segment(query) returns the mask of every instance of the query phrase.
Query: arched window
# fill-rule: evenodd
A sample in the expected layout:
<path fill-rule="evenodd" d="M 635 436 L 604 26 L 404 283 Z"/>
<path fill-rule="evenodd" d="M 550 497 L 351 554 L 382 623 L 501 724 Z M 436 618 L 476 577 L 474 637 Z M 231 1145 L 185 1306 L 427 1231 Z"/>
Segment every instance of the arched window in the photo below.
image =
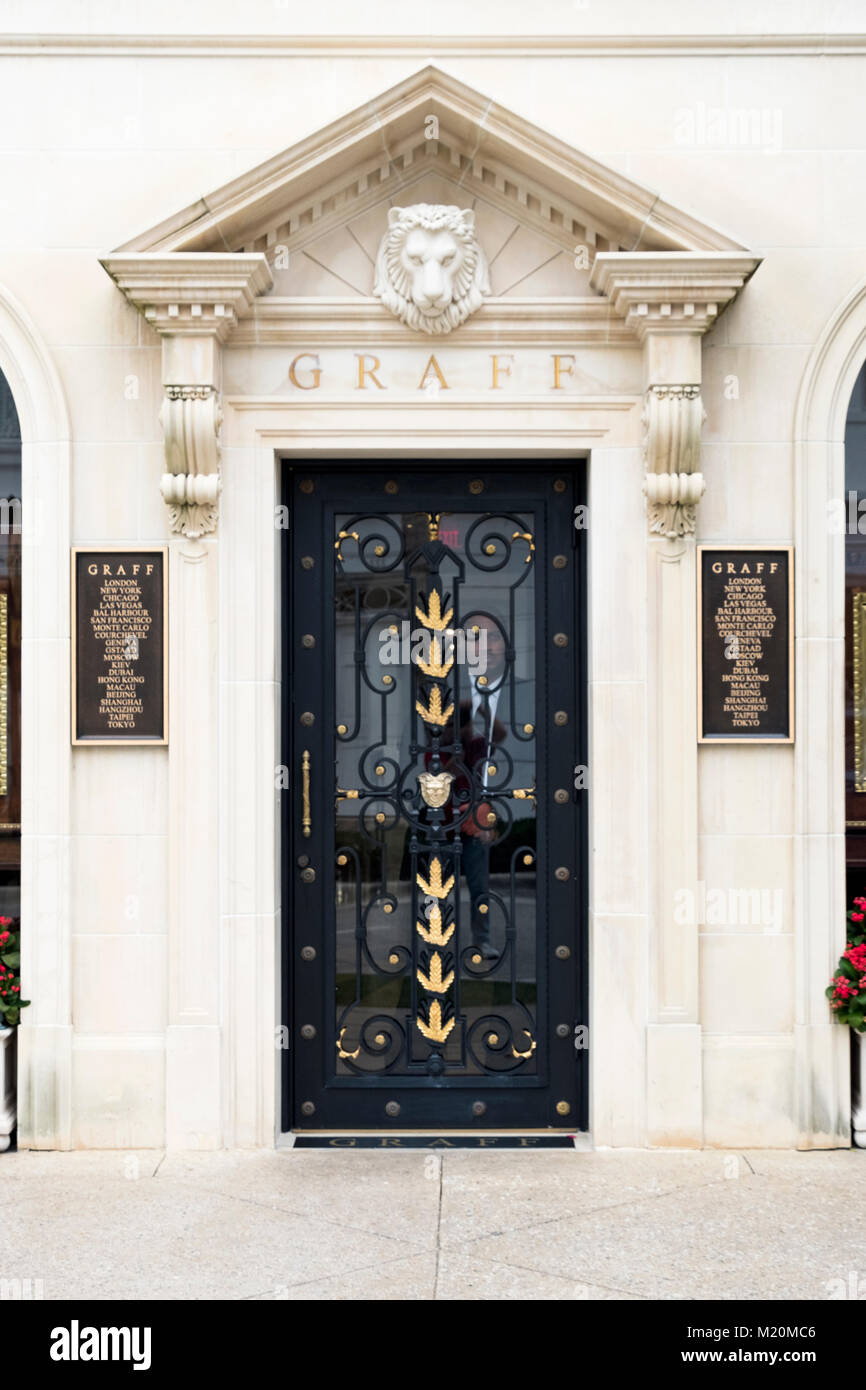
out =
<path fill-rule="evenodd" d="M 845 442 L 846 598 L 846 857 L 848 873 L 848 900 L 866 890 L 866 367 L 865 363 L 856 380 L 847 414 Z"/>
<path fill-rule="evenodd" d="M 20 698 L 21 674 L 21 435 L 17 411 L 8 383 L 0 372 L 0 915 L 17 917 L 20 913 L 20 831 L 21 809 Z"/>

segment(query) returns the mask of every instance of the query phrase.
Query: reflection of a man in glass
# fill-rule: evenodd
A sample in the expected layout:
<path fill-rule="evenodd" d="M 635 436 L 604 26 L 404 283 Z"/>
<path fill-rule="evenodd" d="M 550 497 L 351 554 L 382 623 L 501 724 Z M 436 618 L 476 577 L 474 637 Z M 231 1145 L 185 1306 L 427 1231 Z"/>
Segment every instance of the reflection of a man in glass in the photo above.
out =
<path fill-rule="evenodd" d="M 479 628 L 477 650 L 484 650 L 483 643 L 486 639 L 486 668 L 482 675 L 469 668 L 471 697 L 460 701 L 458 738 L 462 752 L 456 756 L 470 773 L 471 783 L 456 769 L 454 792 L 468 790 L 471 795 L 471 809 L 461 825 L 462 865 L 470 895 L 472 944 L 478 947 L 487 959 L 496 955 L 490 949 L 490 915 L 488 911 L 489 866 L 491 847 L 497 836 L 491 808 L 484 795 L 489 782 L 491 759 L 495 748 L 506 737 L 506 725 L 496 716 L 506 671 L 505 644 L 501 630 L 493 620 L 483 615 L 466 623 L 470 633 Z"/>

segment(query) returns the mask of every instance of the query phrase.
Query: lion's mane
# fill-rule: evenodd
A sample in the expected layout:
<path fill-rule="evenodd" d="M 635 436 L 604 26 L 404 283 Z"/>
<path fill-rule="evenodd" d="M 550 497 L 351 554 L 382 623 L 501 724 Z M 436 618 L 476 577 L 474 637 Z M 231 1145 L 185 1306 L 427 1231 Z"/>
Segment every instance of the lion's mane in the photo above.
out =
<path fill-rule="evenodd" d="M 472 217 L 456 206 L 419 204 L 409 207 L 392 209 L 390 224 L 379 245 L 373 294 L 410 328 L 432 334 L 447 333 L 462 323 L 482 304 L 484 295 L 490 293 L 489 274 L 485 255 L 477 240 Z M 454 276 L 451 302 L 435 317 L 424 316 L 411 298 L 411 277 L 402 264 L 401 253 L 407 234 L 416 227 L 432 231 L 449 230 L 460 244 L 464 253 L 463 262 Z"/>

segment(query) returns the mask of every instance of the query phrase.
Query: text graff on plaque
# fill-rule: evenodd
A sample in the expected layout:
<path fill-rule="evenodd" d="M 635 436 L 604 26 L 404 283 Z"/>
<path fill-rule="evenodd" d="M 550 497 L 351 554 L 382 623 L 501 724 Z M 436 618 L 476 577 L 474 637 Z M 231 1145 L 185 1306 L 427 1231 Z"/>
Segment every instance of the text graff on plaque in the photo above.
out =
<path fill-rule="evenodd" d="M 697 549 L 698 577 L 698 650 L 699 742 L 793 742 L 793 715 L 793 551 L 791 547 L 701 545 Z"/>
<path fill-rule="evenodd" d="M 72 554 L 73 711 L 72 716 L 72 743 L 165 743 L 167 739 L 167 656 L 166 549 L 121 547 L 96 550 L 74 548 Z"/>

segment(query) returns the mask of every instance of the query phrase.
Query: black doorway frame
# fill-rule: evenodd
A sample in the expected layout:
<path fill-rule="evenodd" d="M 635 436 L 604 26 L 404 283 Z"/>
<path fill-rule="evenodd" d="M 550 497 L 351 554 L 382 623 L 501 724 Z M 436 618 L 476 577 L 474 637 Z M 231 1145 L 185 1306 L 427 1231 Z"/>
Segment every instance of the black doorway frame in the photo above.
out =
<path fill-rule="evenodd" d="M 292 714 L 292 658 L 295 639 L 291 582 L 293 549 L 292 484 L 296 474 L 319 474 L 374 468 L 398 475 L 418 475 L 428 468 L 465 477 L 490 468 L 513 475 L 530 467 L 552 469 L 571 480 L 575 505 L 587 516 L 587 460 L 536 456 L 529 458 L 445 460 L 361 456 L 336 459 L 283 459 L 280 464 L 280 500 L 290 523 L 283 528 L 280 571 L 281 659 L 281 762 L 289 771 L 289 785 L 280 795 L 281 870 L 281 921 L 280 990 L 282 1035 L 280 1088 L 281 1133 L 293 1133 L 292 1050 L 294 1043 L 292 1008 L 295 873 L 293 859 L 293 816 L 296 803 L 295 741 Z M 574 666 L 577 683 L 574 705 L 576 713 L 574 741 L 576 762 L 588 767 L 588 675 L 587 524 L 574 525 L 572 598 L 575 641 Z M 589 1028 L 589 789 L 575 795 L 577 841 L 575 848 L 577 919 L 575 925 L 573 964 L 578 1020 Z M 589 1127 L 589 1049 L 582 1045 L 574 1054 L 577 1103 L 575 1111 L 558 1129 L 584 1133 Z M 361 1132 L 355 1127 L 347 1127 L 339 1132 Z M 407 1127 L 394 1124 L 396 1133 Z M 453 1126 L 439 1132 L 454 1132 Z"/>

